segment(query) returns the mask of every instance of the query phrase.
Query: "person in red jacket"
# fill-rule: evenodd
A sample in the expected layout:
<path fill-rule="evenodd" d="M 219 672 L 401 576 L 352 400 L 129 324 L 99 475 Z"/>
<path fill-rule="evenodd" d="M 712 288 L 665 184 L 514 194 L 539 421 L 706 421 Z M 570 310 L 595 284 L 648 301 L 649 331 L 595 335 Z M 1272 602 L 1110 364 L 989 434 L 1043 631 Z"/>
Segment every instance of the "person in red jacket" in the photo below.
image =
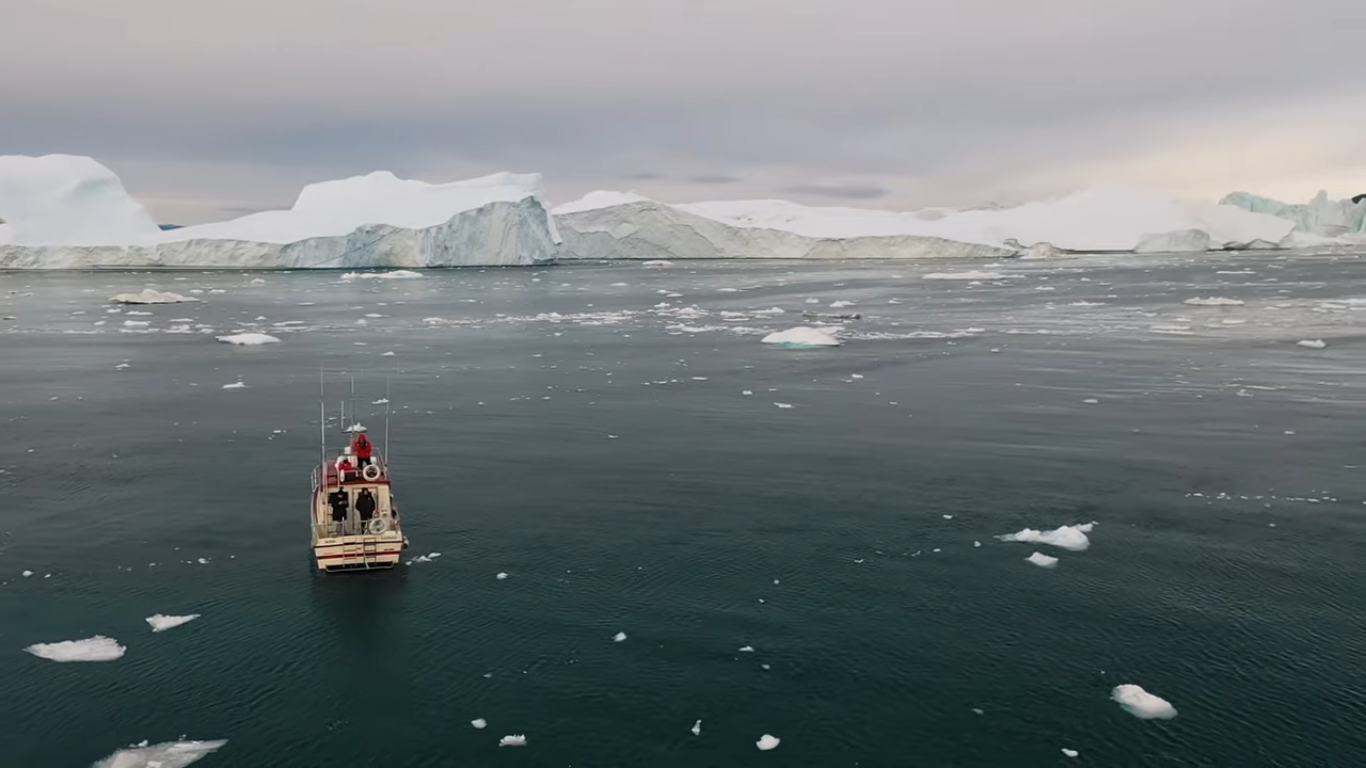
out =
<path fill-rule="evenodd" d="M 364 433 L 359 433 L 354 439 L 352 445 L 353 452 L 357 458 L 359 467 L 363 468 L 371 463 L 371 458 L 373 449 L 372 445 Z"/>

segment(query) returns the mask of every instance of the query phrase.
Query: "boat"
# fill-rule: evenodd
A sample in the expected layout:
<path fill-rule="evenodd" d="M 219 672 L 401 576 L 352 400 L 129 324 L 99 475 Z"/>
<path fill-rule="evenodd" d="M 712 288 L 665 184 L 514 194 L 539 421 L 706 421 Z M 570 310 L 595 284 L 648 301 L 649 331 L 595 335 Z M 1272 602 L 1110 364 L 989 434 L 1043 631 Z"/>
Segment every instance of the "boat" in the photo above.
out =
<path fill-rule="evenodd" d="M 369 440 L 366 427 L 355 421 L 342 430 L 348 444 L 329 455 L 325 406 L 320 406 L 321 434 L 321 463 L 313 470 L 310 515 L 311 543 L 317 570 L 327 572 L 384 570 L 396 567 L 409 543 L 401 528 L 399 511 L 394 492 L 388 454 L 388 401 L 385 397 L 385 451 Z M 362 460 L 364 443 L 370 443 L 368 460 Z M 341 418 L 346 424 L 344 405 Z"/>

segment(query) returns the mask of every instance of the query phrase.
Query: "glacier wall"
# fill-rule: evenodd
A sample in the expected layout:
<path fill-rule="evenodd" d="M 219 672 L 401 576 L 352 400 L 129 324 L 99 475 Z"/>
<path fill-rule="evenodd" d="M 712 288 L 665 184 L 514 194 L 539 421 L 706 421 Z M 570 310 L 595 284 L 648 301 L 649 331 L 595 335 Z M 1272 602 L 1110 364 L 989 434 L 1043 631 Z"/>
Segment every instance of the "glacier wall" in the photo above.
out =
<path fill-rule="evenodd" d="M 560 246 L 547 210 L 537 198 L 527 197 L 515 202 L 498 201 L 458 213 L 438 225 L 415 229 L 384 225 L 363 225 L 344 235 L 313 237 L 285 244 L 231 239 L 191 239 L 149 244 L 86 246 L 56 245 L 0 245 L 0 269 L 190 268 L 293 269 L 425 268 L 468 266 L 532 266 L 554 262 Z"/>
<path fill-rule="evenodd" d="M 1263 213 L 1294 222 L 1298 231 L 1319 237 L 1336 238 L 1358 236 L 1366 236 L 1366 200 L 1355 203 L 1351 200 L 1329 200 L 1326 191 L 1321 191 L 1307 204 L 1289 204 L 1269 198 L 1238 191 L 1226 195 L 1219 203 L 1258 213 Z"/>
<path fill-rule="evenodd" d="M 1015 256 L 1016 249 L 916 235 L 891 235 L 816 237 L 768 227 L 737 226 L 690 212 L 678 207 L 639 198 L 618 204 L 577 210 L 567 205 L 554 214 L 564 243 L 559 257 L 563 260 L 596 259 L 610 260 L 759 259 L 899 259 L 943 257 L 993 259 Z"/>

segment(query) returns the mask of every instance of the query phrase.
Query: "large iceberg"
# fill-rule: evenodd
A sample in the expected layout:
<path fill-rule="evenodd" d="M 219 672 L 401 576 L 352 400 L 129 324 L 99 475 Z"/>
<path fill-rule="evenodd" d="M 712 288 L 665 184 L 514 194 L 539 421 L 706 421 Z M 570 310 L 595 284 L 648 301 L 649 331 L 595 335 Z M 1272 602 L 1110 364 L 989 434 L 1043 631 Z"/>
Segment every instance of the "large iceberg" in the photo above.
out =
<path fill-rule="evenodd" d="M 779 259 L 894 259 L 940 257 L 993 259 L 1013 256 L 1016 250 L 998 243 L 958 241 L 915 231 L 925 223 L 914 214 L 844 208 L 813 208 L 782 201 L 740 201 L 671 205 L 630 193 L 599 191 L 552 209 L 564 239 L 561 259 L 655 260 L 760 258 Z"/>
<path fill-rule="evenodd" d="M 631 193 L 594 192 L 582 199 L 552 209 L 565 237 L 562 258 L 647 259 L 730 258 L 877 258 L 1050 256 L 1062 252 L 1188 252 L 1251 247 L 1285 247 L 1295 226 L 1292 221 L 1230 205 L 1179 201 L 1149 190 L 1100 185 L 1057 198 L 1014 207 L 956 211 L 938 208 L 912 212 L 805 206 L 780 200 L 747 200 L 668 205 Z"/>
<path fill-rule="evenodd" d="M 440 184 L 405 179 L 383 172 L 305 186 L 291 209 L 256 213 L 233 220 L 162 231 L 128 195 L 113 172 L 89 158 L 52 155 L 35 158 L 0 157 L 0 237 L 0 268 L 69 269 L 102 267 L 263 268 L 314 268 L 492 266 L 532 265 L 553 262 L 560 240 L 545 202 L 541 175 L 501 173 L 471 180 Z"/>
<path fill-rule="evenodd" d="M 1276 200 L 1239 191 L 1228 194 L 1220 202 L 1225 205 L 1233 206 L 1252 212 L 1267 214 L 1294 222 L 1298 232 L 1325 238 L 1366 238 L 1366 199 L 1330 200 L 1326 191 L 1321 191 L 1307 204 L 1288 204 Z"/>

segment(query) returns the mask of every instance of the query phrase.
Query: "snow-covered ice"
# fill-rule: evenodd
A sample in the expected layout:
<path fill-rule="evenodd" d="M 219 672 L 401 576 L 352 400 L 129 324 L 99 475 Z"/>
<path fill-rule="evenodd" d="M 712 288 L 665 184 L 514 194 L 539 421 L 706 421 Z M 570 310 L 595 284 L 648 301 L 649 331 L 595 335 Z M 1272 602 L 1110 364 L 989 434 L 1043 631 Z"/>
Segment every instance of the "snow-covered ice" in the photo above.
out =
<path fill-rule="evenodd" d="M 1177 710 L 1168 702 L 1160 697 L 1149 693 L 1139 686 L 1131 684 L 1116 685 L 1112 690 L 1111 699 L 1118 703 L 1131 714 L 1142 719 L 1167 719 L 1174 718 L 1177 714 Z"/>
<path fill-rule="evenodd" d="M 841 342 L 828 331 L 821 329 L 805 326 L 799 326 L 783 331 L 772 333 L 764 337 L 761 342 L 769 345 L 792 348 L 804 348 L 840 346 Z"/>
<path fill-rule="evenodd" d="M 1090 540 L 1086 534 L 1091 532 L 1095 523 L 1088 523 L 1069 526 L 1064 525 L 1049 531 L 1043 531 L 1027 528 L 1015 533 L 996 536 L 999 541 L 1044 544 L 1074 551 L 1083 551 L 1089 548 Z"/>
<path fill-rule="evenodd" d="M 138 293 L 121 293 L 110 297 L 111 302 L 126 304 L 160 304 L 181 303 L 199 301 L 197 299 L 170 292 L 159 291 L 151 288 L 147 288 Z"/>
<path fill-rule="evenodd" d="M 243 346 L 253 346 L 280 342 L 279 338 L 270 335 L 259 333 L 239 333 L 235 334 L 215 337 L 219 341 L 225 343 Z"/>
<path fill-rule="evenodd" d="M 1045 568 L 1055 568 L 1059 561 L 1058 558 L 1043 554 L 1038 552 L 1034 552 L 1028 557 L 1024 559 L 1037 566 Z"/>
<path fill-rule="evenodd" d="M 756 745 L 759 750 L 766 751 L 776 748 L 780 743 L 780 739 L 771 735 L 765 734 L 756 742 Z"/>
<path fill-rule="evenodd" d="M 162 632 L 188 623 L 200 617 L 200 614 L 178 615 L 168 615 L 156 614 L 145 619 L 150 626 L 153 632 Z"/>
<path fill-rule="evenodd" d="M 508 735 L 501 738 L 499 742 L 499 746 L 525 746 L 527 742 L 526 735 Z"/>
<path fill-rule="evenodd" d="M 97 635 L 87 639 L 49 643 L 39 643 L 29 646 L 24 650 L 38 657 L 58 662 L 100 662 L 117 660 L 125 654 L 126 648 L 112 638 Z"/>
<path fill-rule="evenodd" d="M 218 750 L 226 744 L 226 740 L 214 741 L 189 741 L 169 742 L 151 745 L 146 741 L 120 750 L 93 765 L 92 768 L 183 768 Z"/>

